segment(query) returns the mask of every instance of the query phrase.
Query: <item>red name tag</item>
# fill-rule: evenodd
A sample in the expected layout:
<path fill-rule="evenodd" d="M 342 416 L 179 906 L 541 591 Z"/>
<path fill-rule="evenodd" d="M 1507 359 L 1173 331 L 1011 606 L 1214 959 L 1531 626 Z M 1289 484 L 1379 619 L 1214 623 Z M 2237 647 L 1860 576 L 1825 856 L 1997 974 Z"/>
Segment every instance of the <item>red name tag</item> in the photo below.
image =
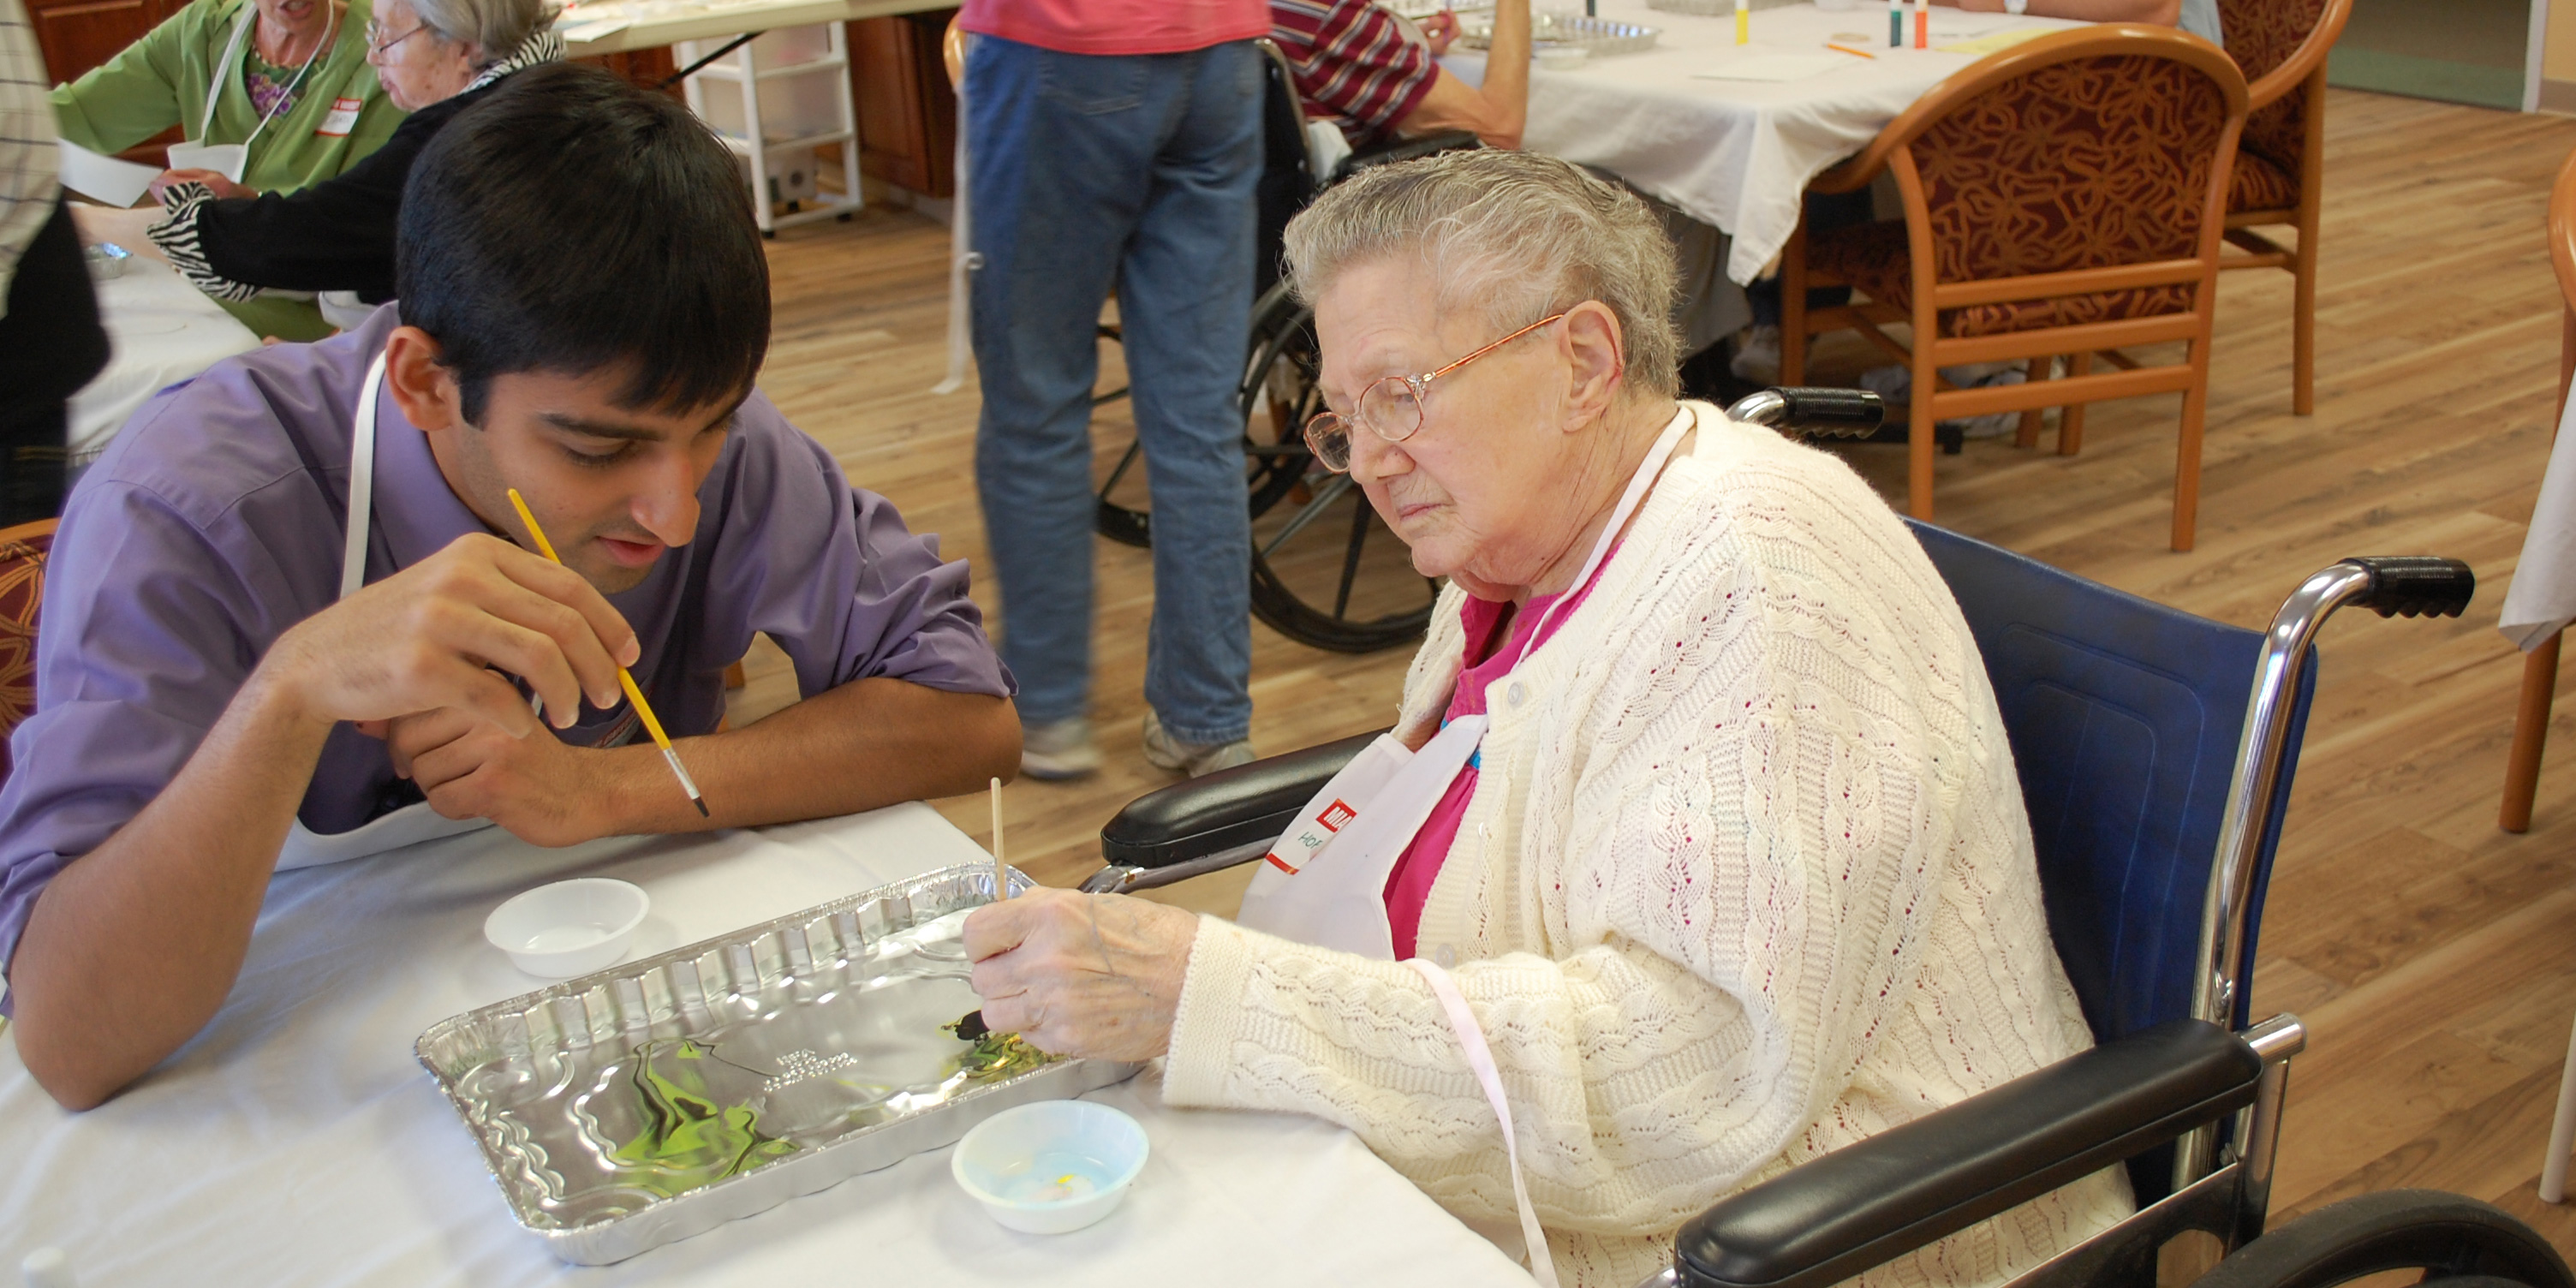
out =
<path fill-rule="evenodd" d="M 362 98 L 344 97 L 335 97 L 331 108 L 315 131 L 317 136 L 330 137 L 345 137 L 352 131 L 364 104 Z"/>

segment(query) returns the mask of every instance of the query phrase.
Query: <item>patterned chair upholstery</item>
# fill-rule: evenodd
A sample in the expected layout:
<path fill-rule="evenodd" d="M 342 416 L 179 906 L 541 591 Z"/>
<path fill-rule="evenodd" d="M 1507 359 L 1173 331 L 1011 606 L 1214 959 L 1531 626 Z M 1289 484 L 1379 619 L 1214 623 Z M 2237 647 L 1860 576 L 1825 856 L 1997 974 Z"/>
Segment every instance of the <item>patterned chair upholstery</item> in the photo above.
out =
<path fill-rule="evenodd" d="M 2294 277 L 2293 411 L 2302 416 L 2313 411 L 2315 290 L 2327 56 L 2348 19 L 2353 0 L 2217 0 L 2226 49 L 2248 79 L 2250 108 L 2229 190 L 2227 241 L 2246 253 L 2222 258 L 2221 270 L 2270 267 L 2289 271 Z M 2284 247 L 2251 229 L 2277 225 L 2295 227 L 2296 246 Z"/>
<path fill-rule="evenodd" d="M 5 781 L 11 768 L 7 737 L 35 708 L 36 631 L 43 590 L 45 568 L 57 522 L 46 520 L 0 530 L 0 781 Z"/>
<path fill-rule="evenodd" d="M 2196 508 L 2198 443 L 2206 392 L 2207 339 L 2231 161 L 2248 110 L 2242 75 L 2216 47 L 2168 28 L 2105 23 L 2037 39 L 1989 57 L 1934 88 L 1856 158 L 1817 180 L 1819 191 L 1851 191 L 1890 169 L 1905 203 L 1905 219 L 1795 236 L 1784 259 L 1783 382 L 1801 381 L 1808 335 L 1850 327 L 1914 368 L 1909 512 L 1932 518 L 1933 423 L 1951 417 L 2023 410 L 2025 446 L 2036 437 L 2038 408 L 2064 405 L 2059 450 L 2070 455 L 2080 441 L 2083 402 L 2172 390 L 2186 393 L 2176 488 L 2174 548 L 2190 549 Z M 1965 391 L 1942 386 L 1936 370 L 1966 362 L 2032 360 L 2036 376 L 2058 355 L 2073 360 L 2069 378 Z M 2121 346 L 2188 340 L 2184 362 L 2142 368 L 2115 353 Z M 1807 286 L 1851 285 L 1867 303 L 1809 313 Z M 2096 377 L 2088 364 L 2097 350 L 2125 369 Z M 1902 345 L 1881 328 L 1901 321 L 1913 329 Z"/>

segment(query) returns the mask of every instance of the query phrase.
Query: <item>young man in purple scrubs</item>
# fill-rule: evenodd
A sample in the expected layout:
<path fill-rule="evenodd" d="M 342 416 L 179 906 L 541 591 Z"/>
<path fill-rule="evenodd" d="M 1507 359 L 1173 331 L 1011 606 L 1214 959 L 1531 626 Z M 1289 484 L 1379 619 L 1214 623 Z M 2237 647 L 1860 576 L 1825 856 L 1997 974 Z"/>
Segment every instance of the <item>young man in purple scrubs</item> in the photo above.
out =
<path fill-rule="evenodd" d="M 984 638 L 962 563 L 947 562 L 752 388 L 770 333 L 766 260 L 731 158 L 678 104 L 583 67 L 525 71 L 441 132 L 410 180 L 398 234 L 399 301 L 344 336 L 231 360 L 145 406 L 73 494 L 55 545 L 39 649 L 39 707 L 11 740 L 15 771 L 0 792 L 0 949 L 20 1057 L 48 1092 L 75 1109 L 101 1103 L 184 1043 L 216 1012 L 240 969 L 273 865 L 287 855 L 365 851 L 363 826 L 409 807 L 405 824 L 481 818 L 538 845 L 819 817 L 972 789 L 1018 762 L 1013 683 Z M 766 631 L 793 659 L 804 702 L 750 726 L 721 733 L 722 672 Z M 701 819 L 620 695 L 616 665 L 630 666 L 705 795 Z M 520 491 L 566 565 L 541 558 L 508 501 Z"/>

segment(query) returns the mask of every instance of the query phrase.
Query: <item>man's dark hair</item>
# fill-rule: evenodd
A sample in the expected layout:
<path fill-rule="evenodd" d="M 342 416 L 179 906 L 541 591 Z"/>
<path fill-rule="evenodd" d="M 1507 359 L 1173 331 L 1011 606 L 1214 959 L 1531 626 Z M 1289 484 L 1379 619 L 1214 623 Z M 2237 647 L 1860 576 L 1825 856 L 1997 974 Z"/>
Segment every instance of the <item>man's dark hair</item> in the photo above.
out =
<path fill-rule="evenodd" d="M 557 63 L 517 72 L 439 130 L 408 177 L 399 219 L 396 266 L 400 318 L 436 339 L 460 385 L 465 419 L 480 424 L 491 378 L 530 370 L 579 375 L 620 368 L 629 374 L 618 403 L 631 409 L 686 409 L 747 393 L 764 357 L 772 324 L 768 272 L 745 185 L 727 148 L 680 103 L 594 68 Z"/>

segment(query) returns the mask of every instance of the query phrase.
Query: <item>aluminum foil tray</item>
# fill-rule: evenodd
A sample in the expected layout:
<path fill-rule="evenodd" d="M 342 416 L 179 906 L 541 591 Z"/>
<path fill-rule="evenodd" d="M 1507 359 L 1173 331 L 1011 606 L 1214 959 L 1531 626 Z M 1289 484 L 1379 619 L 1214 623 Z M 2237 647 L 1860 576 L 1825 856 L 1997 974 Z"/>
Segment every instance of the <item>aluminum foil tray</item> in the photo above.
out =
<path fill-rule="evenodd" d="M 1532 14 L 1532 35 L 1534 47 L 1580 47 L 1595 57 L 1645 51 L 1655 45 L 1662 29 L 1651 26 L 1577 14 L 1541 13 Z M 1470 48 L 1483 49 L 1490 47 L 1493 25 L 1491 14 L 1462 19 L 1460 42 Z"/>
<path fill-rule="evenodd" d="M 474 1135 L 514 1217 L 565 1262 L 609 1264 L 952 1142 L 992 1113 L 1030 1101 L 1069 1098 L 1132 1076 L 1138 1065 L 1072 1059 L 980 1078 L 959 1065 L 975 1049 L 939 1028 L 978 1006 L 960 939 L 965 912 L 992 899 L 990 865 L 950 867 L 514 998 L 436 1023 L 417 1040 L 416 1053 Z M 1013 894 L 1032 884 L 1014 871 Z"/>

